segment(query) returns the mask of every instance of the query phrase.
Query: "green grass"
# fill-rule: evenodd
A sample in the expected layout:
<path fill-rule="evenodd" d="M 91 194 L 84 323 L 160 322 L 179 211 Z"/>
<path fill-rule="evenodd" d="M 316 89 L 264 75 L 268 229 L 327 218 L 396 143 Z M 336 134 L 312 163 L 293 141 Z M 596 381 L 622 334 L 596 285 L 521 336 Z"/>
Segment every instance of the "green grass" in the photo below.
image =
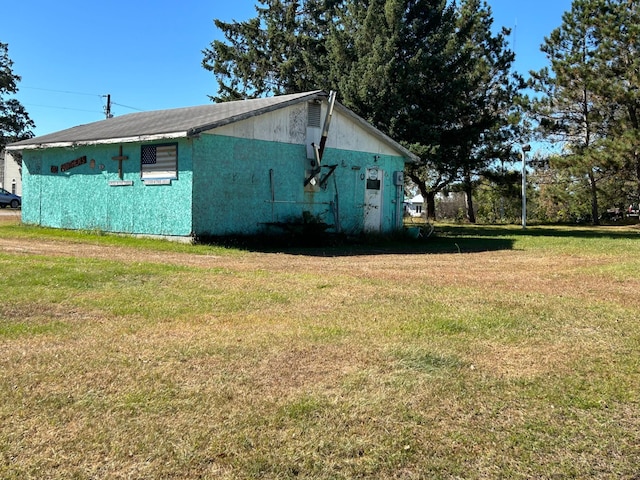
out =
<path fill-rule="evenodd" d="M 640 358 L 638 230 L 634 228 L 502 227 L 437 225 L 437 237 L 410 243 L 394 238 L 368 243 L 272 253 L 8 225 L 0 227 L 0 437 L 0 478 L 315 478 L 637 478 L 640 461 Z"/>
<path fill-rule="evenodd" d="M 78 243 L 95 245 L 127 247 L 137 249 L 146 249 L 151 243 L 155 251 L 166 252 L 187 252 L 193 254 L 205 254 L 212 255 L 216 254 L 233 255 L 235 250 L 220 246 L 194 245 L 187 243 L 123 235 L 111 234 L 99 231 L 85 231 L 58 229 L 13 223 L 4 225 L 0 223 L 0 231 L 3 237 L 28 240 L 32 239 L 68 243 Z"/>

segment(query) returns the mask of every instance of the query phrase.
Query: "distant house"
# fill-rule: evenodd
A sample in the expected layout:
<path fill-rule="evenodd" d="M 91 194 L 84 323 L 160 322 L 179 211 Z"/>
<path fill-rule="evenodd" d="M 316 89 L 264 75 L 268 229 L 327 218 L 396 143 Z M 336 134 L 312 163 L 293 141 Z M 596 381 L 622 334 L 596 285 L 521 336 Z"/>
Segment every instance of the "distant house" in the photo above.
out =
<path fill-rule="evenodd" d="M 6 190 L 17 195 L 22 195 L 21 165 L 10 151 L 0 151 L 0 186 Z"/>
<path fill-rule="evenodd" d="M 412 217 L 419 217 L 423 215 L 423 211 L 424 199 L 422 195 L 418 194 L 411 198 L 405 199 L 405 213 Z"/>
<path fill-rule="evenodd" d="M 329 230 L 346 233 L 387 232 L 402 227 L 403 173 L 405 163 L 417 160 L 410 152 L 321 91 L 312 91 L 298 94 L 125 115 L 10 144 L 6 149 L 22 153 L 23 222 L 53 227 L 76 229 L 97 229 L 108 232 L 185 237 L 196 235 L 221 235 L 276 233 L 288 225 L 312 219 L 325 223 Z"/>

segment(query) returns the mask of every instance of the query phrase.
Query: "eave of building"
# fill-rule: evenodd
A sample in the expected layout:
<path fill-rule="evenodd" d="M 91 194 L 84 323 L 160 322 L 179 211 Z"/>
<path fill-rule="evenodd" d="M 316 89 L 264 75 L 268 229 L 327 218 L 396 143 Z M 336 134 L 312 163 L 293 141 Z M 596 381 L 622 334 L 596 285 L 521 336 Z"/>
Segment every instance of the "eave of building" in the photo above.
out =
<path fill-rule="evenodd" d="M 56 142 L 27 145 L 8 145 L 5 149 L 16 151 L 55 148 L 73 148 L 85 146 L 90 146 L 108 144 L 115 144 L 141 142 L 151 142 L 170 139 L 185 138 L 189 136 L 187 132 L 183 131 L 179 132 L 174 132 L 158 134 L 144 135 L 125 137 L 101 139 L 89 140 L 83 140 L 63 142 Z"/>

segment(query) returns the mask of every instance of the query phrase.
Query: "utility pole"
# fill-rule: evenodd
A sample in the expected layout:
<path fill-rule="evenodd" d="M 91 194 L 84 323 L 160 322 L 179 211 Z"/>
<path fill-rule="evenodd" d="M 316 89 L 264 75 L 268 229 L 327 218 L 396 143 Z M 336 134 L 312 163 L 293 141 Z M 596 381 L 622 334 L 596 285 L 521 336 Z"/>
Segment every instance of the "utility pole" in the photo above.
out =
<path fill-rule="evenodd" d="M 106 119 L 112 118 L 113 116 L 111 113 L 111 95 L 109 94 L 105 95 L 102 96 L 107 98 L 107 103 L 105 109 Z"/>
<path fill-rule="evenodd" d="M 521 146 L 522 160 L 522 228 L 526 229 L 527 204 L 526 191 L 527 186 L 526 177 L 526 152 L 531 151 L 531 146 L 528 144 Z"/>

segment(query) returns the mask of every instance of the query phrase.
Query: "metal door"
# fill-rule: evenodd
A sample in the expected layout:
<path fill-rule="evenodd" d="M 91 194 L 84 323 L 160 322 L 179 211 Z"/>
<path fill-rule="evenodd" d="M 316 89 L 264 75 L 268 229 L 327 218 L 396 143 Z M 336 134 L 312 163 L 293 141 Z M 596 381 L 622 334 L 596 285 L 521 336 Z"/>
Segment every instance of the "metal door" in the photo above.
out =
<path fill-rule="evenodd" d="M 364 214 L 364 232 L 380 232 L 382 224 L 382 207 L 383 185 L 384 172 L 376 167 L 372 168 L 367 168 L 366 172 L 365 185 Z"/>

